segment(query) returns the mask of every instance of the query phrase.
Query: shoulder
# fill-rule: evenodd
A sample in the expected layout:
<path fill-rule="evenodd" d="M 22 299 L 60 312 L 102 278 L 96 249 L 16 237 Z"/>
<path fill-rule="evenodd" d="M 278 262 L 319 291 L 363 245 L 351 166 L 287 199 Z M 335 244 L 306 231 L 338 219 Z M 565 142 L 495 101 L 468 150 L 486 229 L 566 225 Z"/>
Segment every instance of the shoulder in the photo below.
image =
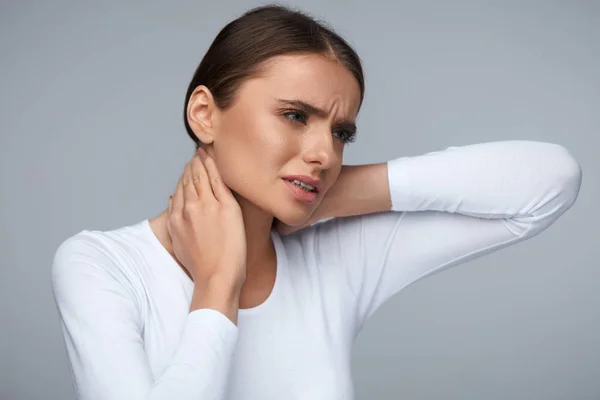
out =
<path fill-rule="evenodd" d="M 95 230 L 84 230 L 65 239 L 58 247 L 53 256 L 51 273 L 53 289 L 57 293 L 75 290 L 82 291 L 82 288 L 119 290 L 135 294 L 135 265 L 134 261 L 136 235 L 140 224 L 136 224 L 116 229 L 103 231 Z"/>
<path fill-rule="evenodd" d="M 127 226 L 118 229 L 102 231 L 98 230 L 83 230 L 67 238 L 60 244 L 55 252 L 53 262 L 53 268 L 60 272 L 74 268 L 82 268 L 85 266 L 93 266 L 106 269 L 112 266 L 119 265 L 121 259 L 127 251 L 127 245 L 133 236 L 131 235 L 133 226 Z"/>

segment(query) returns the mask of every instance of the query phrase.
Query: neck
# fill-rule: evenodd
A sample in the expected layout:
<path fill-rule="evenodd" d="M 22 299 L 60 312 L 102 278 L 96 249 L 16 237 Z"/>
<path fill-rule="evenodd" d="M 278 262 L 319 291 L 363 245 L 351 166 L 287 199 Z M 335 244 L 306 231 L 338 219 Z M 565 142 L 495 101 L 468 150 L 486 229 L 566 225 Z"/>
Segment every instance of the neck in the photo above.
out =
<path fill-rule="evenodd" d="M 234 196 L 240 205 L 242 212 L 246 235 L 247 247 L 247 272 L 251 273 L 259 269 L 275 256 L 274 247 L 271 237 L 271 230 L 274 217 L 247 200 L 238 195 L 234 192 Z"/>
<path fill-rule="evenodd" d="M 274 217 L 247 200 L 234 193 L 242 211 L 247 243 L 247 256 L 246 263 L 247 279 L 255 275 L 260 275 L 265 266 L 269 266 L 271 261 L 275 259 L 275 251 L 271 236 L 271 229 Z M 150 220 L 150 224 L 156 236 L 165 248 L 177 262 L 181 265 L 174 253 L 171 238 L 166 227 L 166 223 L 168 216 L 168 210 L 165 210 L 158 216 Z"/>

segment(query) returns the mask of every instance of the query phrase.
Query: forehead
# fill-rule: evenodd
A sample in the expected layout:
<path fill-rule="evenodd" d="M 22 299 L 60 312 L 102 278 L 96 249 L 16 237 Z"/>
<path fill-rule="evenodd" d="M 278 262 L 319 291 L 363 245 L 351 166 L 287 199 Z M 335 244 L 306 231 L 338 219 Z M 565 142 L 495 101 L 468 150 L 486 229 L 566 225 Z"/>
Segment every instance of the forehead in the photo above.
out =
<path fill-rule="evenodd" d="M 349 117 L 353 117 L 357 115 L 360 99 L 360 88 L 354 76 L 347 68 L 337 61 L 315 54 L 294 54 L 273 57 L 264 63 L 261 73 L 256 77 L 248 80 L 243 86 L 250 91 L 261 91 L 260 96 L 275 99 L 282 98 L 297 99 L 305 101 L 328 110 L 336 108 L 336 114 L 343 114 Z"/>

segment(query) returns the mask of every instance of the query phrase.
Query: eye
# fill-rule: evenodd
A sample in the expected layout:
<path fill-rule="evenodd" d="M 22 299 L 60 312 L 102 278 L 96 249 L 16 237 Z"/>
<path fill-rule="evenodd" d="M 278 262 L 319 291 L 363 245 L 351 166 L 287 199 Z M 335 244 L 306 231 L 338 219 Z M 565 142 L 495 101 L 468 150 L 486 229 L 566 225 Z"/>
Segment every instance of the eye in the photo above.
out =
<path fill-rule="evenodd" d="M 282 116 L 290 121 L 300 123 L 306 125 L 308 118 L 307 114 L 300 110 L 293 109 L 289 110 L 286 110 L 280 113 Z M 339 140 L 345 144 L 353 143 L 356 139 L 356 133 L 348 131 L 342 130 L 333 132 L 333 135 Z"/>
<path fill-rule="evenodd" d="M 306 123 L 306 118 L 307 120 L 306 113 L 305 115 L 302 111 L 296 110 L 292 110 L 290 111 L 284 112 L 282 115 L 287 118 L 293 121 L 302 123 Z M 288 116 L 296 117 L 298 118 L 291 118 Z"/>
<path fill-rule="evenodd" d="M 345 144 L 354 142 L 356 139 L 356 134 L 351 132 L 345 131 L 338 131 L 333 134 L 338 136 L 335 136 L 340 140 L 344 142 Z"/>

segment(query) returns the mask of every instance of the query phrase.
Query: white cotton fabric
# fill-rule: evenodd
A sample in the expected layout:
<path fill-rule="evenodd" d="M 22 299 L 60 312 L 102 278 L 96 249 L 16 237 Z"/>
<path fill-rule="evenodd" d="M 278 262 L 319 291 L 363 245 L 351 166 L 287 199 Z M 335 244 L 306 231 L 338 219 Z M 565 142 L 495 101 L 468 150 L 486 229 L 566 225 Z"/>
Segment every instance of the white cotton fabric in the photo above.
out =
<path fill-rule="evenodd" d="M 575 202 L 583 176 L 579 164 L 564 147 L 550 143 L 527 141 L 501 141 L 449 148 L 413 157 L 403 157 L 387 162 L 392 211 L 352 217 L 330 219 L 286 237 L 272 231 L 277 257 L 277 274 L 273 291 L 263 305 L 239 311 L 237 326 L 217 310 L 203 309 L 188 312 L 194 285 L 153 234 L 148 220 L 110 231 L 82 231 L 64 241 L 54 255 L 52 274 L 53 291 L 60 316 L 77 398 L 86 400 L 153 399 L 240 400 L 353 399 L 350 361 L 353 342 L 364 323 L 390 297 L 421 278 L 532 237 L 547 228 Z"/>

